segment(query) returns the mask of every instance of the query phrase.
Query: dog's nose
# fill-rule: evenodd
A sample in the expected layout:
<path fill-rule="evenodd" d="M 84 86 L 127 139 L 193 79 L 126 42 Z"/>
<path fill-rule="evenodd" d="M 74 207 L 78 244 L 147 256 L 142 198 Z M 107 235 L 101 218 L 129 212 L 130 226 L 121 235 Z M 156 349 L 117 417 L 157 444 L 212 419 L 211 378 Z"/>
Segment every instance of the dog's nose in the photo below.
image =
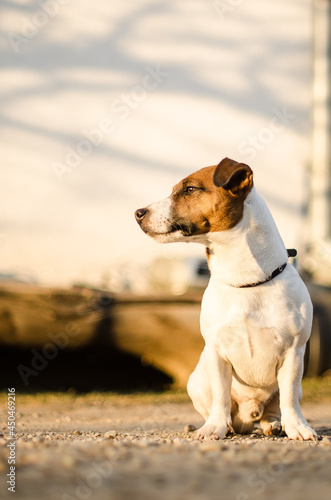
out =
<path fill-rule="evenodd" d="M 136 210 L 135 215 L 135 217 L 138 223 L 140 223 L 144 217 L 146 215 L 147 211 L 145 208 L 141 208 L 141 209 Z"/>

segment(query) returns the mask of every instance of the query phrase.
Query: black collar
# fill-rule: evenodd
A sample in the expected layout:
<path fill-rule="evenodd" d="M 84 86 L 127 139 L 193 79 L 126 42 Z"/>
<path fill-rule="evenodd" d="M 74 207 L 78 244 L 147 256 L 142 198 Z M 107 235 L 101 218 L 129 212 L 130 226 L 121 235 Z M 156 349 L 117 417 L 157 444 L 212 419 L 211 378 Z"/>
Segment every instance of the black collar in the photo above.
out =
<path fill-rule="evenodd" d="M 243 285 L 230 285 L 238 288 L 244 288 L 255 287 L 259 285 L 263 284 L 271 280 L 283 272 L 283 271 L 287 265 L 287 262 L 277 268 L 272 272 L 270 276 L 268 276 L 265 280 L 254 283 Z"/>
<path fill-rule="evenodd" d="M 273 271 L 270 276 L 268 276 L 265 280 L 254 283 L 243 285 L 230 285 L 237 288 L 244 288 L 255 287 L 265 283 L 271 280 L 283 272 L 287 265 L 287 262 L 286 262 L 280 266 Z M 297 253 L 298 252 L 294 249 L 287 249 L 288 256 L 291 257 L 296 257 Z"/>

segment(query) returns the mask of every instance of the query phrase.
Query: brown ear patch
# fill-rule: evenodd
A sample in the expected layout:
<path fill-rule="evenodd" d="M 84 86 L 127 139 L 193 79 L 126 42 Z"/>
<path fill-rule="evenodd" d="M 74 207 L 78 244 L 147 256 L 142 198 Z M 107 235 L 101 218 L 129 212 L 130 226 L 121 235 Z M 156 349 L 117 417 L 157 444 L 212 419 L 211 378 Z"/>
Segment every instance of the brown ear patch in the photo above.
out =
<path fill-rule="evenodd" d="M 228 158 L 224 158 L 216 167 L 213 178 L 214 185 L 217 187 L 221 187 L 230 193 L 231 195 L 236 196 L 243 195 L 245 198 L 253 185 L 253 173 L 250 167 L 246 164 L 237 162 Z"/>

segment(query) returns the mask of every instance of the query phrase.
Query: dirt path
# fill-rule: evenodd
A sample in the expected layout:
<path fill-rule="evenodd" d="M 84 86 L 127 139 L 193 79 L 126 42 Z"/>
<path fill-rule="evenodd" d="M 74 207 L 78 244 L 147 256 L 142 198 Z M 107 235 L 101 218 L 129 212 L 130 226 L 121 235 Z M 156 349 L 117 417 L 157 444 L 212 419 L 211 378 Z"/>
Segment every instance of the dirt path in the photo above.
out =
<path fill-rule="evenodd" d="M 198 426 L 202 423 L 185 394 L 155 396 L 111 396 L 107 395 L 23 397 L 17 401 L 17 440 L 12 448 L 15 454 L 16 492 L 14 497 L 7 491 L 9 467 L 8 460 L 11 441 L 4 423 L 0 443 L 1 498 L 63 500 L 83 499 L 106 500 L 192 499 L 243 500 L 265 499 L 300 500 L 329 500 L 331 488 L 331 441 L 327 436 L 331 436 L 331 403 L 306 404 L 303 408 L 305 415 L 324 439 L 316 443 L 291 442 L 286 438 L 264 438 L 257 431 L 246 437 L 237 436 L 221 441 L 197 441 L 193 432 L 188 431 L 187 425 Z M 7 422 L 7 409 L 2 404 L 1 422 Z"/>

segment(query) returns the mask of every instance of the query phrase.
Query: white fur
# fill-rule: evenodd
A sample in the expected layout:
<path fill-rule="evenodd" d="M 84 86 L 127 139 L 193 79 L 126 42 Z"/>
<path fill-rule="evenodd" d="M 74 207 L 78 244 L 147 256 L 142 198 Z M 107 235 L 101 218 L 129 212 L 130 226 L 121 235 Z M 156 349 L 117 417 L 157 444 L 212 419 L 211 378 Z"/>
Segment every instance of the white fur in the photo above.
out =
<path fill-rule="evenodd" d="M 157 241 L 161 243 L 175 242 L 184 241 L 188 241 L 183 236 L 180 230 L 170 233 L 169 232 L 170 228 L 172 224 L 171 217 L 171 209 L 172 205 L 171 196 L 160 201 L 154 203 L 148 206 L 147 209 L 149 213 L 149 219 L 148 230 L 152 233 L 151 236 Z"/>
<path fill-rule="evenodd" d="M 149 206 L 148 209 L 150 213 L 150 229 L 157 235 L 162 235 L 168 231 L 169 221 L 170 217 L 171 201 L 169 197 L 165 199 L 154 203 Z"/>
<path fill-rule="evenodd" d="M 172 207 L 172 196 L 147 207 L 148 217 L 144 224 L 144 230 L 159 242 L 190 241 L 202 243 L 209 248 L 211 277 L 202 301 L 201 320 L 201 331 L 206 344 L 200 359 L 188 382 L 188 391 L 195 407 L 207 421 L 196 435 L 201 438 L 211 436 L 223 439 L 232 425 L 245 432 L 251 429 L 258 418 L 266 435 L 280 430 L 281 424 L 291 439 L 316 439 L 316 433 L 309 427 L 300 410 L 301 384 L 305 346 L 310 334 L 312 321 L 312 306 L 307 289 L 295 269 L 288 263 L 284 271 L 272 280 L 253 288 L 239 288 L 244 285 L 263 281 L 278 267 L 287 262 L 287 252 L 273 219 L 265 203 L 253 188 L 245 200 L 242 220 L 233 228 L 225 231 L 211 231 L 207 234 L 186 236 L 180 230 L 172 231 L 175 216 L 180 221 L 179 207 Z"/>
<path fill-rule="evenodd" d="M 201 316 L 201 331 L 206 344 L 199 362 L 188 383 L 188 391 L 196 408 L 206 418 L 206 423 L 198 432 L 199 437 L 215 436 L 223 439 L 231 425 L 231 392 L 241 401 L 256 400 L 265 404 L 271 401 L 270 411 L 275 417 L 267 419 L 265 425 L 277 423 L 277 404 L 272 402 L 279 389 L 279 396 L 282 426 L 291 439 L 315 439 L 316 435 L 306 422 L 300 410 L 301 384 L 305 346 L 310 334 L 312 319 L 312 306 L 307 289 L 295 269 L 289 263 L 281 274 L 269 282 L 252 288 L 236 288 L 236 286 L 264 280 L 275 269 L 287 261 L 287 252 L 267 206 L 253 188 L 245 202 L 243 218 L 237 226 L 230 230 L 221 232 L 211 232 L 199 238 L 200 242 L 206 244 L 210 250 L 211 279 L 203 297 Z"/>

